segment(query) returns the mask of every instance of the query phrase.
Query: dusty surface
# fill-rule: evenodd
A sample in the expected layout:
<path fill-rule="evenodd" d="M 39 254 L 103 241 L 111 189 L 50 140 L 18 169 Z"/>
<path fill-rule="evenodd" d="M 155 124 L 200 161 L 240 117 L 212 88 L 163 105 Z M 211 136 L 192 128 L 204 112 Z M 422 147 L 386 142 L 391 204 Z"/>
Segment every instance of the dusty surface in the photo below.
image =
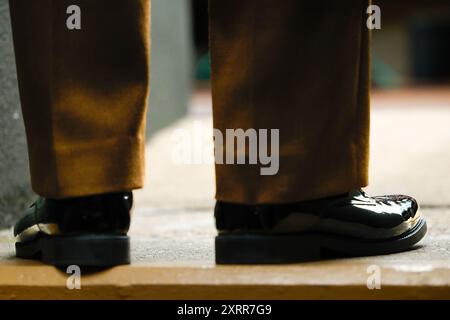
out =
<path fill-rule="evenodd" d="M 0 298 L 189 298 L 332 298 L 450 298 L 450 210 L 430 209 L 422 211 L 431 227 L 428 235 L 415 249 L 408 252 L 383 256 L 334 260 L 283 266 L 215 266 L 213 240 L 215 233 L 212 216 L 210 210 L 157 210 L 144 208 L 136 211 L 136 215 L 131 233 L 133 237 L 132 248 L 133 262 L 131 266 L 119 267 L 96 274 L 81 274 L 81 290 L 66 290 L 67 275 L 64 271 L 32 262 L 16 259 L 12 256 L 13 242 L 8 231 L 0 234 Z M 366 285 L 373 267 L 380 271 L 380 290 L 369 290 Z"/>

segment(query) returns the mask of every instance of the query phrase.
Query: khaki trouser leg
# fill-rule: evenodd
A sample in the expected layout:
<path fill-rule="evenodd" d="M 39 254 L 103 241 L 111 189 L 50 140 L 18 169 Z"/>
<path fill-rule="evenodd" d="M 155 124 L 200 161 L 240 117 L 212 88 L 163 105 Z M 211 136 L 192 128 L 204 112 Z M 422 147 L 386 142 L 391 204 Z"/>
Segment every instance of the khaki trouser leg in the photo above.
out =
<path fill-rule="evenodd" d="M 338 194 L 367 185 L 368 179 L 369 124 L 369 33 L 366 27 L 366 10 L 369 0 L 352 1 L 260 0 L 210 0 L 214 127 L 224 132 L 228 129 L 280 129 L 280 166 L 278 174 L 273 176 L 260 176 L 260 165 L 216 165 L 217 200 L 251 204 L 292 202 Z"/>
<path fill-rule="evenodd" d="M 134 189 L 142 186 L 143 180 L 144 136 L 149 74 L 148 67 L 149 41 L 149 0 L 10 0 L 17 65 L 21 99 L 27 134 L 33 190 L 44 197 L 60 198 Z M 71 4 L 82 7 L 82 29 L 74 31 L 66 28 L 67 9 Z"/>
<path fill-rule="evenodd" d="M 315 198 L 347 191 L 367 184 L 369 119 L 369 35 L 364 22 L 367 1 L 330 2 L 326 1 L 272 0 L 214 1 L 210 2 L 213 75 L 214 124 L 224 132 L 226 128 L 280 129 L 280 170 L 276 176 L 261 176 L 258 165 L 217 165 L 217 199 L 245 203 L 286 202 Z M 67 197 L 138 188 L 142 186 L 145 109 L 148 91 L 149 15 L 149 0 L 10 0 L 21 96 L 28 139 L 33 188 L 39 194 L 49 197 Z M 65 27 L 67 6 L 77 4 L 83 8 L 82 31 L 70 31 Z"/>

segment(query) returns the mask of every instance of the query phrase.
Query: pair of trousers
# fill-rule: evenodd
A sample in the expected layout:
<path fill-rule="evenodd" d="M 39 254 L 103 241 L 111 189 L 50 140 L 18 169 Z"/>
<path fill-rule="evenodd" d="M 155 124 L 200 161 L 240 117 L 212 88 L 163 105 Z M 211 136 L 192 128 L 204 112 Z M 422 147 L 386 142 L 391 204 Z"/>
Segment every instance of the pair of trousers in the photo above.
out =
<path fill-rule="evenodd" d="M 369 60 L 370 32 L 366 26 L 366 10 L 370 0 L 334 1 L 312 0 L 209 0 L 210 39 L 214 128 L 224 131 L 228 129 L 279 129 L 279 172 L 275 175 L 260 175 L 260 165 L 244 164 L 216 164 L 216 200 L 246 204 L 287 203 L 330 196 L 366 186 L 368 181 L 369 123 Z M 150 22 L 150 0 L 10 0 L 10 4 L 21 101 L 27 136 L 33 190 L 41 196 L 53 198 L 73 197 L 136 189 L 143 186 L 144 167 L 145 119 L 149 88 Z M 70 30 L 66 27 L 67 9 L 71 4 L 81 7 L 82 30 Z"/>

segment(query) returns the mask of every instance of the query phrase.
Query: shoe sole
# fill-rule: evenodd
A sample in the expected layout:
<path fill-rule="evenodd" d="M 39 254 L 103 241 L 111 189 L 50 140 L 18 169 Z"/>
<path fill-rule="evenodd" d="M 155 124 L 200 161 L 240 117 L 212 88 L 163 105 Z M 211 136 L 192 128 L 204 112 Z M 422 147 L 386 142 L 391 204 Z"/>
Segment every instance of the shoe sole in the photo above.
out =
<path fill-rule="evenodd" d="M 57 266 L 65 266 L 74 265 L 90 267 L 104 267 L 127 264 L 130 264 L 130 240 L 128 236 L 103 235 L 84 235 L 80 236 L 43 236 L 30 241 L 16 243 L 16 257 L 26 259 L 41 260 L 46 263 Z"/>
<path fill-rule="evenodd" d="M 218 235 L 215 240 L 216 264 L 279 264 L 315 261 L 331 258 L 354 256 L 368 256 L 388 254 L 405 251 L 411 248 L 425 236 L 427 229 L 426 221 L 422 219 L 411 230 L 397 237 L 380 241 L 369 241 L 341 236 L 319 233 L 290 234 L 276 235 L 246 234 L 239 235 L 235 234 Z"/>

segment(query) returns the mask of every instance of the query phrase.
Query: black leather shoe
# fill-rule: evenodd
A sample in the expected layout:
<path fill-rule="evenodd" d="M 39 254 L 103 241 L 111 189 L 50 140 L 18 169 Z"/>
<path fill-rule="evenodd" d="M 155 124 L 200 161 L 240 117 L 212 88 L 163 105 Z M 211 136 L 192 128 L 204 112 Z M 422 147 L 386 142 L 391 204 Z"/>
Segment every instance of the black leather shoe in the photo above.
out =
<path fill-rule="evenodd" d="M 25 216 L 16 225 L 13 232 L 16 237 L 16 255 L 20 258 L 41 260 L 52 265 L 63 266 L 71 265 L 100 267 L 130 263 L 130 246 L 127 234 L 130 224 L 130 212 L 133 200 L 131 192 L 127 192 L 58 200 L 40 198 L 28 209 Z"/>
<path fill-rule="evenodd" d="M 362 191 L 358 190 L 347 194 L 323 199 L 289 204 L 252 206 L 220 202 L 216 204 L 215 215 L 218 232 L 215 243 L 216 251 L 216 262 L 220 264 L 246 264 L 287 263 L 318 260 L 331 257 L 378 255 L 404 251 L 409 249 L 423 238 L 427 229 L 425 221 L 418 212 L 418 204 L 413 198 L 401 195 L 374 197 L 369 197 Z"/>

